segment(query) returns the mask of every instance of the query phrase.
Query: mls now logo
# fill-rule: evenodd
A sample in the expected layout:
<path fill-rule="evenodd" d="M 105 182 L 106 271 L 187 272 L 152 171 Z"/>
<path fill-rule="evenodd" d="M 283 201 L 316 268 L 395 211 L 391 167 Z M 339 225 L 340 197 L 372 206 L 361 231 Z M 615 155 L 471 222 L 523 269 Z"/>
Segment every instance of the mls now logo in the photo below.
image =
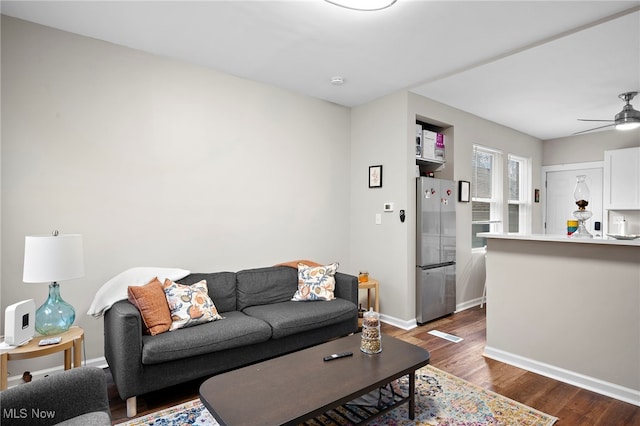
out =
<path fill-rule="evenodd" d="M 12 408 L 8 409 L 2 409 L 2 418 L 11 419 L 25 419 L 29 418 L 34 419 L 54 419 L 56 414 L 54 410 L 44 410 L 33 408 L 31 410 L 24 408 Z"/>

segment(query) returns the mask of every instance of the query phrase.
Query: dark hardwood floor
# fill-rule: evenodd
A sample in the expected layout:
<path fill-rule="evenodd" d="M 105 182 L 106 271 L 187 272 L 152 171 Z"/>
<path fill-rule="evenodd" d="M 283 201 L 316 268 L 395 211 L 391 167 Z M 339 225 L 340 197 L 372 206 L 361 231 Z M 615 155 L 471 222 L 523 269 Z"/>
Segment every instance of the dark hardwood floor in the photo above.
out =
<path fill-rule="evenodd" d="M 485 310 L 475 307 L 407 331 L 383 323 L 382 332 L 430 350 L 432 365 L 466 380 L 559 418 L 558 426 L 588 425 L 593 426 L 640 426 L 640 407 L 614 399 L 483 357 L 483 351 L 486 340 Z M 138 397 L 138 416 L 187 401 L 198 397 L 200 380 Z M 107 375 L 112 418 L 115 425 L 126 420 L 126 403 L 120 399 L 109 373 Z M 453 343 L 427 333 L 434 329 L 453 334 L 464 339 L 461 343 Z"/>

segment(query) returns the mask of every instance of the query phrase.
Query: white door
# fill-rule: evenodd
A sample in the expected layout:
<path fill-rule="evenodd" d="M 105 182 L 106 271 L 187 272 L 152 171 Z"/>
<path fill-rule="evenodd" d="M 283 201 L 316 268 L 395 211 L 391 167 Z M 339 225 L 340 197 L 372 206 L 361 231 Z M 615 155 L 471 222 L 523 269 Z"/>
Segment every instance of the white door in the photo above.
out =
<path fill-rule="evenodd" d="M 577 175 L 586 175 L 586 182 L 592 196 L 587 209 L 594 214 L 585 224 L 588 231 L 593 235 L 602 236 L 603 210 L 603 170 L 601 166 L 596 168 L 588 168 L 568 170 L 545 171 L 546 185 L 545 209 L 546 213 L 545 222 L 545 233 L 551 235 L 567 235 L 567 220 L 575 219 L 572 213 L 577 209 L 573 193 L 575 188 Z M 594 230 L 594 222 L 600 222 L 601 226 L 599 231 Z"/>

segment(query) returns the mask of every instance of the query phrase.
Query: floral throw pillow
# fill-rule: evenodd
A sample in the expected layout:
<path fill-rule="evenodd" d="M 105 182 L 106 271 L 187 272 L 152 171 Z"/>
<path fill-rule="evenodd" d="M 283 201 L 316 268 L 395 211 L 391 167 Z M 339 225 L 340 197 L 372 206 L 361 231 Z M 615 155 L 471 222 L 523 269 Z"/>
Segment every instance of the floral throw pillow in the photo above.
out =
<path fill-rule="evenodd" d="M 209 295 L 206 280 L 190 285 L 184 285 L 175 283 L 166 278 L 163 288 L 170 309 L 172 321 L 169 331 L 191 326 L 220 319 L 222 319 Z"/>
<path fill-rule="evenodd" d="M 298 288 L 292 299 L 294 301 L 314 301 L 318 300 L 329 301 L 335 299 L 334 293 L 335 287 L 335 280 L 334 276 L 340 264 L 336 262 L 329 265 L 323 266 L 311 266 L 301 263 L 298 264 Z"/>

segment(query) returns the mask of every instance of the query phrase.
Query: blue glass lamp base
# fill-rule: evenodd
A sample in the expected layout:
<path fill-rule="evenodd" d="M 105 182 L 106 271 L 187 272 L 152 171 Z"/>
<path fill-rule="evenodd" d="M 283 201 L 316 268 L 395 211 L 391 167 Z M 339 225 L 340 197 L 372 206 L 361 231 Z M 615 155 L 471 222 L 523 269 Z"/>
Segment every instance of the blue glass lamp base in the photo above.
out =
<path fill-rule="evenodd" d="M 63 333 L 68 330 L 75 320 L 75 311 L 73 307 L 62 299 L 60 295 L 60 291 L 58 283 L 54 282 L 49 285 L 49 295 L 47 300 L 36 310 L 35 321 L 35 328 L 37 332 L 43 335 L 51 335 Z"/>

